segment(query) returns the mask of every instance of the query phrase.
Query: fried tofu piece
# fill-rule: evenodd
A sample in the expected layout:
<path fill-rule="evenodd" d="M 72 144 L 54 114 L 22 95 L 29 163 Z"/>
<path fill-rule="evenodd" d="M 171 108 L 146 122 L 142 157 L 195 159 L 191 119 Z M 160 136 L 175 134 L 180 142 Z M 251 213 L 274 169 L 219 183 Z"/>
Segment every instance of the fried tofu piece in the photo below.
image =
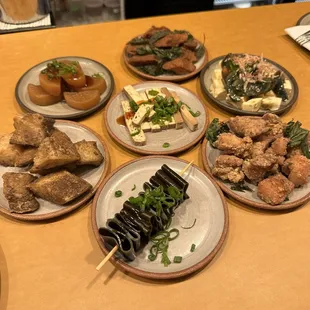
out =
<path fill-rule="evenodd" d="M 77 163 L 77 165 L 88 165 L 99 166 L 103 161 L 103 157 L 97 146 L 96 142 L 94 141 L 89 141 L 83 140 L 74 144 L 78 153 L 79 153 L 80 157 L 80 159 Z"/>
<path fill-rule="evenodd" d="M 0 164 L 4 166 L 20 167 L 27 166 L 27 165 L 32 163 L 34 157 L 37 150 L 37 148 L 31 147 L 24 147 L 20 145 L 12 144 L 11 145 L 10 140 L 12 136 L 12 134 L 7 134 L 0 137 Z"/>
<path fill-rule="evenodd" d="M 45 138 L 39 147 L 34 158 L 34 164 L 30 171 L 30 172 L 34 173 L 38 173 L 42 170 L 44 170 L 63 166 L 74 163 L 80 160 L 80 156 L 71 140 L 65 133 L 55 129 L 52 133 L 50 137 Z"/>
<path fill-rule="evenodd" d="M 27 213 L 36 211 L 39 207 L 39 202 L 35 198 L 33 193 L 26 187 L 36 180 L 36 177 L 30 174 L 26 173 L 20 173 L 8 172 L 2 175 L 3 181 L 3 192 L 5 197 L 8 201 L 10 210 L 13 213 Z"/>
<path fill-rule="evenodd" d="M 238 183 L 243 181 L 244 179 L 244 174 L 241 170 L 243 160 L 235 156 L 229 155 L 220 155 L 216 160 L 215 165 L 212 170 L 212 174 L 217 177 L 218 177 L 223 180 L 228 180 L 233 183 Z"/>
<path fill-rule="evenodd" d="M 66 204 L 80 196 L 92 188 L 91 184 L 79 177 L 74 175 L 67 171 L 63 170 L 58 172 L 47 175 L 40 178 L 36 181 L 30 184 L 28 187 L 35 195 L 43 199 L 51 202 L 57 204 L 62 205 Z"/>
<path fill-rule="evenodd" d="M 270 178 L 265 179 L 258 184 L 258 192 L 257 190 L 258 197 L 267 203 L 273 205 L 277 205 L 282 203 L 294 189 L 294 184 L 284 176 L 282 174 L 278 174 L 276 175 L 268 177 Z"/>
<path fill-rule="evenodd" d="M 188 34 L 186 33 L 170 33 L 172 34 L 168 34 L 162 38 L 156 41 L 154 44 L 155 47 L 162 48 L 171 47 L 175 47 L 179 46 L 188 40 Z"/>
<path fill-rule="evenodd" d="M 52 119 L 46 118 L 39 114 L 27 114 L 24 116 L 18 116 L 14 118 L 14 124 L 15 130 L 11 138 L 10 143 L 15 144 L 26 145 L 38 147 L 45 138 L 49 136 L 52 130 L 55 121 Z"/>
<path fill-rule="evenodd" d="M 154 65 L 156 65 L 159 63 L 159 60 L 157 56 L 153 54 L 149 54 L 151 55 L 135 55 L 129 58 L 128 59 L 128 63 L 134 66 Z"/>
<path fill-rule="evenodd" d="M 247 137 L 254 138 L 268 131 L 267 123 L 264 119 L 260 117 L 242 116 L 238 116 L 234 117 L 231 117 L 228 122 L 228 124 L 231 130 L 237 135 L 241 137 Z"/>
<path fill-rule="evenodd" d="M 252 138 L 247 137 L 243 138 L 240 138 L 235 135 L 231 133 L 223 133 L 218 136 L 217 142 L 216 140 L 215 145 L 215 147 L 223 151 L 228 154 L 234 155 L 239 157 L 246 158 L 250 156 L 253 143 L 251 139 Z"/>
<path fill-rule="evenodd" d="M 288 175 L 288 179 L 292 182 L 294 183 L 295 187 L 298 187 L 303 185 L 307 183 L 310 175 L 310 160 L 304 156 L 302 155 L 294 155 L 285 161 L 284 166 L 283 164 L 282 170 L 284 173 Z"/>
<path fill-rule="evenodd" d="M 195 65 L 189 60 L 185 58 L 181 57 L 179 57 L 177 58 L 172 60 L 165 63 L 164 62 L 163 69 L 165 70 L 172 71 L 177 74 L 180 75 L 187 74 L 195 71 L 196 69 Z"/>

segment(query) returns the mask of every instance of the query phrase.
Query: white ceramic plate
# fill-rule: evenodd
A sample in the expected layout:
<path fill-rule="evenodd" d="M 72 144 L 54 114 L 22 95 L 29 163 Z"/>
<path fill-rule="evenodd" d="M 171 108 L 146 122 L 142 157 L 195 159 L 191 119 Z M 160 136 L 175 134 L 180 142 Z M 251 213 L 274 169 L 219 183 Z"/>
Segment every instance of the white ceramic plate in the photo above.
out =
<path fill-rule="evenodd" d="M 282 210 L 295 208 L 301 205 L 309 200 L 310 196 L 310 181 L 304 186 L 300 188 L 296 188 L 290 195 L 288 201 L 284 201 L 282 204 L 274 206 L 266 203 L 260 199 L 257 195 L 257 186 L 246 182 L 244 183 L 254 190 L 253 192 L 247 191 L 244 192 L 234 191 L 230 189 L 231 185 L 227 183 L 225 183 L 221 180 L 216 178 L 216 181 L 223 191 L 237 200 L 250 206 L 262 209 L 273 210 Z M 212 169 L 215 163 L 216 159 L 222 152 L 219 150 L 212 147 L 209 142 L 205 139 L 202 146 L 202 153 L 203 163 L 205 168 L 210 175 L 212 175 L 211 169 Z"/>
<path fill-rule="evenodd" d="M 81 167 L 75 173 L 93 186 L 93 189 L 65 206 L 60 206 L 39 198 L 40 207 L 37 211 L 27 214 L 23 214 L 11 213 L 9 210 L 8 203 L 3 194 L 3 182 L 2 175 L 6 172 L 25 172 L 28 170 L 24 168 L 5 167 L 0 165 L 0 213 L 3 213 L 10 217 L 22 220 L 43 220 L 55 218 L 71 212 L 86 203 L 95 193 L 107 174 L 109 166 L 109 155 L 107 147 L 102 139 L 93 131 L 87 127 L 74 122 L 66 121 L 57 121 L 54 126 L 67 134 L 74 143 L 84 139 L 88 141 L 96 141 L 98 147 L 104 158 L 103 163 L 98 167 L 91 168 Z"/>
<path fill-rule="evenodd" d="M 206 173 L 196 166 L 192 166 L 183 176 L 189 183 L 187 194 L 191 197 L 177 209 L 170 228 L 179 228 L 180 236 L 169 244 L 169 255 L 172 260 L 174 256 L 183 256 L 182 264 L 172 264 L 167 267 L 160 263 L 160 256 L 153 263 L 147 258 L 151 244 L 148 244 L 133 262 L 126 262 L 112 258 L 113 262 L 122 269 L 143 277 L 157 279 L 167 279 L 185 276 L 202 268 L 209 263 L 221 247 L 225 239 L 228 228 L 228 212 L 225 200 L 218 186 Z M 99 189 L 94 199 L 92 207 L 92 225 L 97 240 L 104 253 L 108 252 L 98 232 L 99 227 L 104 227 L 108 219 L 114 217 L 115 213 L 120 211 L 125 200 L 143 190 L 142 186 L 164 163 L 179 173 L 186 166 L 187 162 L 177 158 L 164 156 L 150 156 L 132 161 L 120 167 L 109 176 Z M 124 193 L 120 198 L 116 198 L 114 194 L 118 189 Z M 191 226 L 196 218 L 196 225 L 191 229 L 182 229 L 181 226 Z M 190 249 L 192 244 L 196 244 L 196 250 L 190 253 Z M 131 191 L 135 183 L 136 189 Z"/>
<path fill-rule="evenodd" d="M 210 87 L 212 83 L 212 77 L 214 70 L 220 68 L 220 63 L 224 58 L 226 56 L 221 56 L 209 61 L 202 71 L 200 75 L 200 82 L 201 88 L 206 97 L 215 104 L 227 111 L 234 114 L 241 115 L 263 115 L 269 111 L 260 109 L 259 111 L 255 112 L 245 111 L 239 108 L 232 105 L 225 100 L 220 100 L 214 97 L 210 91 Z M 280 108 L 272 113 L 281 114 L 289 110 L 295 103 L 297 99 L 299 91 L 297 83 L 293 76 L 284 68 L 275 62 L 268 59 L 264 58 L 267 62 L 269 62 L 284 73 L 285 77 L 289 80 L 292 86 L 292 90 L 287 101 L 281 103 Z"/>
<path fill-rule="evenodd" d="M 149 132 L 146 133 L 147 144 L 143 146 L 137 146 L 133 143 L 130 135 L 126 127 L 122 126 L 117 123 L 117 118 L 123 115 L 121 101 L 129 99 L 123 91 L 116 95 L 109 103 L 104 114 L 104 121 L 107 127 L 109 134 L 119 143 L 128 149 L 141 154 L 154 155 L 171 155 L 188 149 L 194 145 L 203 137 L 208 125 L 208 114 L 204 104 L 193 92 L 176 84 L 165 82 L 153 81 L 155 82 L 146 82 L 134 85 L 132 86 L 139 92 L 154 88 L 158 88 L 167 87 L 168 89 L 176 92 L 182 101 L 189 105 L 193 111 L 200 111 L 201 115 L 197 117 L 198 123 L 198 130 L 191 132 L 186 125 L 181 129 L 170 129 L 155 133 Z M 171 145 L 167 148 L 163 148 L 163 144 L 167 142 Z"/>
<path fill-rule="evenodd" d="M 55 59 L 50 59 L 35 66 L 30 69 L 21 77 L 16 86 L 15 91 L 15 96 L 18 103 L 27 111 L 38 113 L 45 116 L 57 119 L 74 119 L 88 115 L 103 107 L 109 99 L 114 89 L 114 80 L 110 71 L 102 64 L 94 60 L 82 57 L 66 56 L 68 57 L 57 57 L 56 60 L 70 60 L 79 62 L 85 74 L 90 76 L 96 73 L 100 73 L 103 74 L 107 87 L 104 93 L 100 97 L 100 103 L 94 107 L 88 110 L 78 110 L 70 107 L 64 101 L 48 106 L 39 106 L 33 103 L 30 99 L 27 89 L 28 84 L 32 84 L 39 85 L 39 73 L 46 67 L 47 63 Z"/>
<path fill-rule="evenodd" d="M 310 25 L 310 13 L 307 13 L 304 15 L 298 20 L 297 25 Z"/>

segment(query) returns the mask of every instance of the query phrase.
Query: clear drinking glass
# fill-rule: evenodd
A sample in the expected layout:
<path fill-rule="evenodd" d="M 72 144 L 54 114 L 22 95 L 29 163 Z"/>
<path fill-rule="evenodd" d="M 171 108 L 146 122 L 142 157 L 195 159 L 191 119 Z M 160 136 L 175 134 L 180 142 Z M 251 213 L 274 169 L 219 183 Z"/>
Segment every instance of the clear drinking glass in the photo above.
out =
<path fill-rule="evenodd" d="M 0 0 L 0 20 L 5 23 L 16 24 L 28 23 L 37 21 L 45 17 L 50 13 L 51 9 L 49 0 Z"/>

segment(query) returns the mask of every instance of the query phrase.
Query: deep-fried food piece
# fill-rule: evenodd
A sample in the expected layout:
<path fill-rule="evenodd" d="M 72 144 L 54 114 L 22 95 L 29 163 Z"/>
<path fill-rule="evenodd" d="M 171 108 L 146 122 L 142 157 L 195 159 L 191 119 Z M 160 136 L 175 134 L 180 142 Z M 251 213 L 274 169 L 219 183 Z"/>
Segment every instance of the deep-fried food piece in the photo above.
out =
<path fill-rule="evenodd" d="M 22 167 L 32 163 L 33 161 L 34 156 L 37 149 L 32 147 L 24 147 L 20 145 L 12 144 L 10 144 L 10 140 L 12 136 L 12 134 L 7 134 L 0 137 L 0 164 L 4 166 L 11 166 Z"/>
<path fill-rule="evenodd" d="M 278 175 L 271 176 L 268 178 L 262 181 L 258 184 L 258 189 L 257 194 L 259 198 L 260 198 L 267 203 L 273 205 L 277 205 L 282 203 L 294 189 L 294 184 L 281 174 L 276 174 Z"/>
<path fill-rule="evenodd" d="M 143 37 L 148 38 L 152 37 L 155 33 L 163 31 L 170 31 L 170 29 L 164 26 L 160 27 L 152 26 L 150 29 L 143 34 Z"/>
<path fill-rule="evenodd" d="M 43 177 L 34 182 L 29 185 L 29 189 L 37 196 L 56 204 L 63 205 L 75 199 L 83 194 L 93 187 L 86 181 L 79 177 L 72 174 L 67 171 L 61 171 L 59 172 L 53 173 Z"/>
<path fill-rule="evenodd" d="M 254 142 L 253 145 L 251 152 L 251 154 L 252 158 L 256 157 L 256 156 L 264 154 L 269 144 L 269 141 L 262 141 L 260 142 Z"/>
<path fill-rule="evenodd" d="M 236 134 L 241 137 L 247 137 L 254 138 L 268 131 L 269 129 L 266 125 L 268 124 L 267 123 L 264 119 L 260 117 L 242 116 L 237 116 L 229 119 L 228 124 L 231 130 Z"/>
<path fill-rule="evenodd" d="M 302 155 L 295 155 L 286 160 L 282 168 L 283 172 L 288 175 L 288 179 L 292 182 L 294 183 L 295 187 L 298 187 L 303 185 L 307 183 L 310 175 L 310 160 L 304 156 Z"/>
<path fill-rule="evenodd" d="M 247 137 L 243 138 L 240 138 L 235 135 L 231 133 L 223 133 L 218 136 L 217 142 L 216 140 L 215 144 L 216 145 L 214 146 L 220 150 L 224 151 L 228 154 L 231 154 L 236 156 L 245 158 L 250 156 L 253 143 L 251 139 L 252 138 Z"/>
<path fill-rule="evenodd" d="M 39 208 L 39 204 L 32 193 L 27 187 L 30 184 L 37 178 L 31 174 L 25 173 L 20 173 L 8 172 L 2 175 L 3 181 L 3 192 L 6 199 L 8 200 L 9 204 L 10 211 L 16 213 L 23 213 L 34 212 Z"/>
<path fill-rule="evenodd" d="M 299 147 L 294 147 L 289 149 L 287 153 L 287 157 L 292 157 L 296 155 L 303 155 L 303 153 L 300 147 L 298 146 Z"/>
<path fill-rule="evenodd" d="M 287 146 L 290 140 L 289 138 L 282 137 L 278 137 L 272 144 L 271 147 L 275 154 L 281 156 L 285 156 L 287 153 Z"/>
<path fill-rule="evenodd" d="M 268 171 L 273 172 L 271 171 L 277 163 L 277 158 L 275 155 L 271 154 L 261 154 L 263 155 L 259 155 L 254 158 L 249 160 L 245 160 L 243 163 L 242 170 L 247 178 L 253 183 L 256 183 L 262 180 L 265 176 Z M 275 169 L 276 170 L 277 166 Z"/>
<path fill-rule="evenodd" d="M 80 160 L 77 163 L 77 165 L 91 165 L 98 166 L 102 163 L 103 159 L 103 157 L 97 146 L 96 142 L 94 141 L 89 141 L 83 140 L 74 144 L 76 148 L 76 149 L 80 156 Z"/>
<path fill-rule="evenodd" d="M 16 144 L 33 146 L 38 147 L 43 140 L 45 138 L 49 136 L 53 127 L 55 121 L 52 119 L 46 118 L 39 114 L 27 114 L 24 116 L 18 116 L 14 118 L 14 124 L 15 130 L 11 138 L 10 143 Z"/>
<path fill-rule="evenodd" d="M 215 165 L 212 170 L 213 175 L 218 177 L 223 180 L 228 180 L 233 183 L 238 183 L 244 180 L 244 175 L 242 171 L 241 172 L 241 168 L 243 161 L 243 160 L 235 156 L 227 155 L 220 155 L 216 160 Z"/>
<path fill-rule="evenodd" d="M 34 158 L 34 164 L 30 171 L 30 172 L 34 173 L 38 173 L 39 171 L 63 166 L 76 162 L 81 159 L 74 145 L 70 139 L 65 133 L 54 129 L 50 137 L 45 138 L 39 147 Z"/>
<path fill-rule="evenodd" d="M 266 121 L 266 125 L 268 129 L 268 131 L 258 137 L 258 141 L 269 141 L 269 143 L 273 142 L 273 141 L 282 136 L 283 136 L 283 131 L 285 127 L 285 125 L 277 115 L 270 113 L 266 113 L 262 118 Z"/>

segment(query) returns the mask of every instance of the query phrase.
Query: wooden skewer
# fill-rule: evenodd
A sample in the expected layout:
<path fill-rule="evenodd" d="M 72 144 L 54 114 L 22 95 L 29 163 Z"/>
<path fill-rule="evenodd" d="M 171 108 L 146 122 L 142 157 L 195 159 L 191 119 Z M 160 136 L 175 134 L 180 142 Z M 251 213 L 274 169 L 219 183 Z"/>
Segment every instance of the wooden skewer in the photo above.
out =
<path fill-rule="evenodd" d="M 118 245 L 115 245 L 111 251 L 109 253 L 100 263 L 96 268 L 97 271 L 99 271 L 114 254 L 118 249 Z M 185 166 L 180 172 L 179 175 L 182 176 L 190 167 L 193 164 L 194 160 L 193 160 Z"/>

